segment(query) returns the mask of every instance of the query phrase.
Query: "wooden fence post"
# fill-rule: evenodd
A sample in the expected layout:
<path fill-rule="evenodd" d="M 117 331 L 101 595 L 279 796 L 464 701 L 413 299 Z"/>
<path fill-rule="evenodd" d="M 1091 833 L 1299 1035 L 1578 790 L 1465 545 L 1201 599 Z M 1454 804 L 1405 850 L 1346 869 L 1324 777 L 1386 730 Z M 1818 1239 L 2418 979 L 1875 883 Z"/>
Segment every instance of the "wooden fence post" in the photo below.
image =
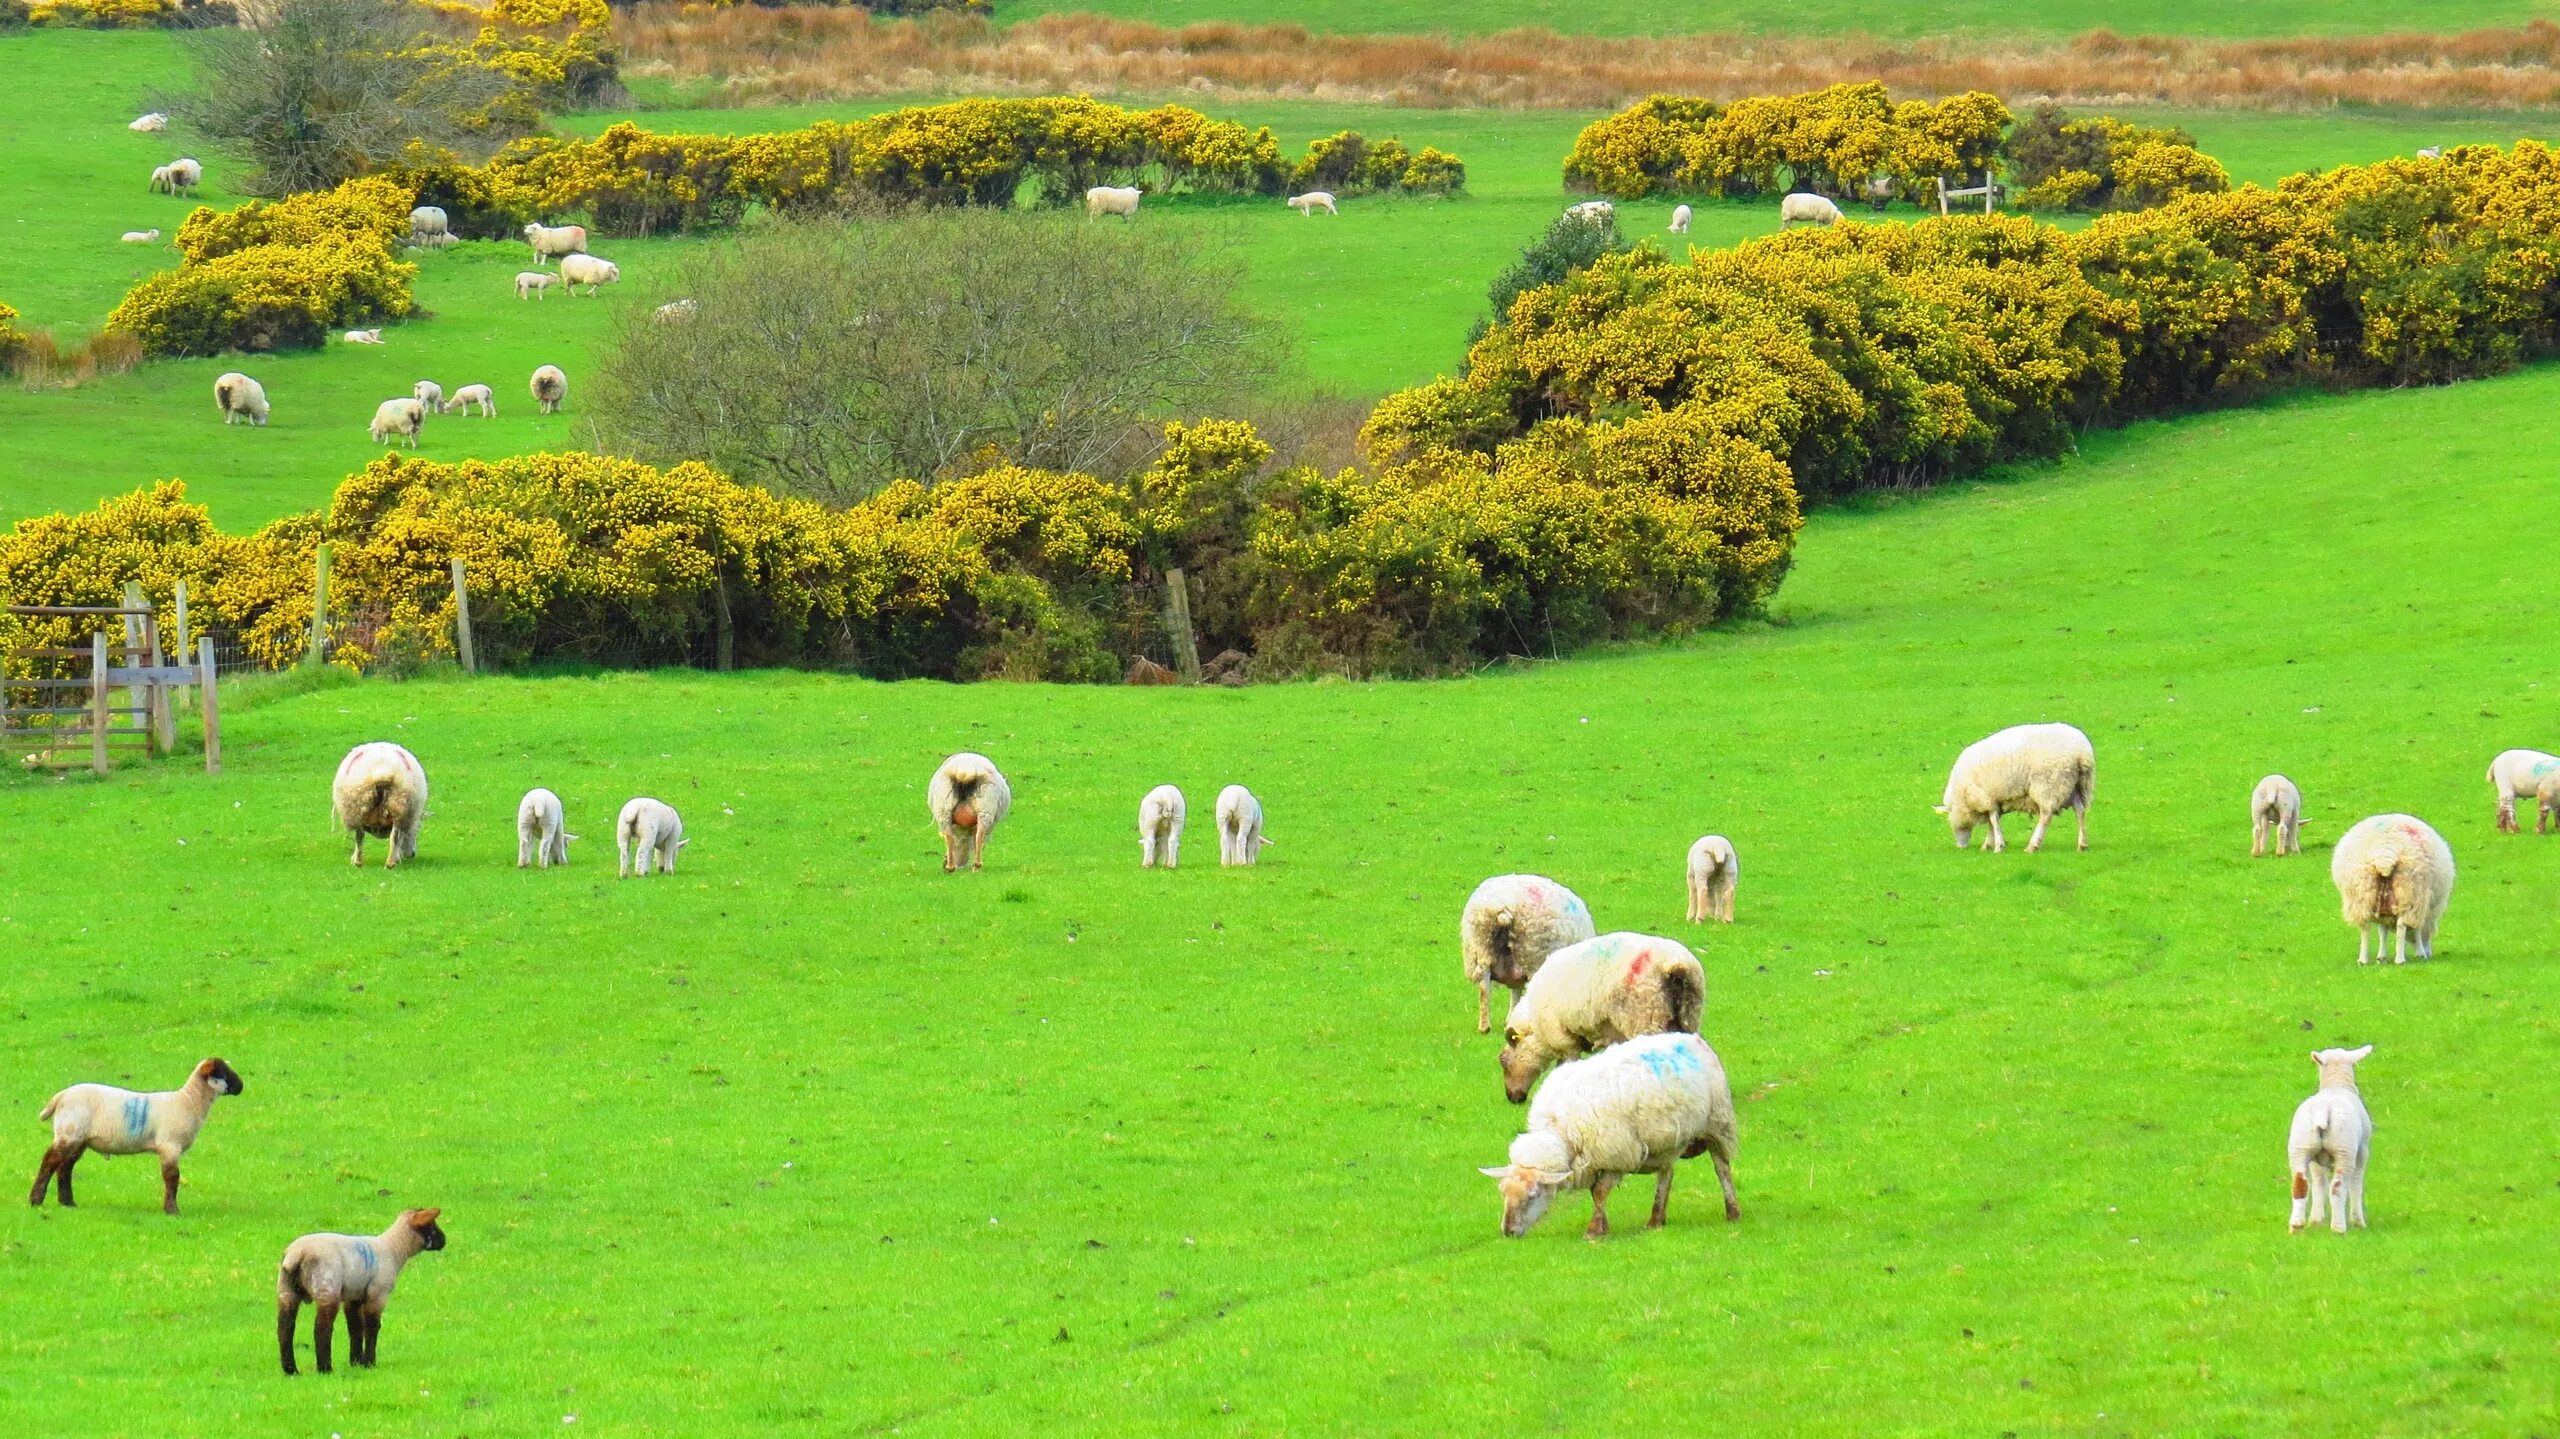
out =
<path fill-rule="evenodd" d="M 1186 683 L 1198 683 L 1201 677 L 1201 667 L 1189 609 L 1186 577 L 1180 568 L 1169 568 L 1165 573 L 1167 588 L 1167 605 L 1165 621 L 1180 674 Z"/>
<path fill-rule="evenodd" d="M 103 629 L 92 634 L 91 715 L 92 765 L 94 773 L 103 776 L 109 772 L 108 741 L 107 635 Z"/>
<path fill-rule="evenodd" d="M 466 674 L 476 673 L 473 632 L 466 586 L 464 562 L 457 556 L 449 562 L 456 608 L 455 631 L 459 663 Z"/>
<path fill-rule="evenodd" d="M 210 637 L 201 637 L 197 642 L 197 662 L 200 697 L 199 707 L 203 723 L 205 763 L 207 774 L 220 773 L 220 752 L 216 663 L 213 642 Z"/>
<path fill-rule="evenodd" d="M 325 541 L 317 547 L 315 561 L 315 588 L 306 662 L 306 666 L 319 666 L 325 659 L 327 587 L 329 564 L 329 545 Z"/>

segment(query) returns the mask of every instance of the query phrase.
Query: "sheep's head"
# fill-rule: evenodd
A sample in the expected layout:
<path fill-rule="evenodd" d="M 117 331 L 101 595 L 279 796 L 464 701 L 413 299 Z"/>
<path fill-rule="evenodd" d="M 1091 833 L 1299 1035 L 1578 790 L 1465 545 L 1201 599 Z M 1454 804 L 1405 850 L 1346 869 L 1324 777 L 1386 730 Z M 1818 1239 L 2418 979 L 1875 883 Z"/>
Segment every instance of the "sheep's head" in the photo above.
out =
<path fill-rule="evenodd" d="M 237 1072 L 222 1059 L 215 1057 L 202 1061 L 195 1070 L 196 1077 L 203 1079 L 217 1095 L 236 1095 L 243 1091 L 243 1083 Z"/>
<path fill-rule="evenodd" d="M 404 1210 L 400 1219 L 418 1234 L 423 1250 L 439 1251 L 446 1247 L 446 1235 L 436 1222 L 441 1212 L 440 1208 Z"/>
<path fill-rule="evenodd" d="M 1510 1149 L 1510 1164 L 1483 1168 L 1480 1172 L 1497 1180 L 1504 1202 L 1503 1233 L 1510 1238 L 1522 1237 L 1541 1220 L 1570 1179 L 1572 1166 L 1570 1151 L 1561 1138 L 1545 1131 L 1535 1131 L 1515 1137 Z"/>
<path fill-rule="evenodd" d="M 2373 1046 L 2369 1044 L 2352 1049 L 2332 1048 L 2313 1052 L 2310 1057 L 2318 1068 L 2322 1085 L 2353 1087 L 2355 1066 L 2372 1053 Z"/>
<path fill-rule="evenodd" d="M 1505 1045 L 1499 1057 L 1507 1097 L 1515 1104 L 1526 1102 L 1532 1084 L 1551 1062 L 1551 1056 L 1538 1038 L 1533 1024 L 1523 1018 L 1520 1006 L 1515 1005 L 1505 1032 Z"/>

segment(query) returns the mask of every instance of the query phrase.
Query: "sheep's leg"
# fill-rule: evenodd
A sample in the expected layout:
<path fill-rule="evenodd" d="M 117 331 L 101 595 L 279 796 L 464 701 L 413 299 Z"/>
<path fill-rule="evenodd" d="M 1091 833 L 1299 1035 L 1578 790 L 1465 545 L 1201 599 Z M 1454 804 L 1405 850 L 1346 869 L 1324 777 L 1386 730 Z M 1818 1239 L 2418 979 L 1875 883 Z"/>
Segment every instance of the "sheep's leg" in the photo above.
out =
<path fill-rule="evenodd" d="M 179 1213 L 177 1199 L 180 1182 L 180 1170 L 174 1159 L 164 1157 L 161 1166 L 164 1189 L 164 1215 L 175 1216 Z"/>
<path fill-rule="evenodd" d="M 318 1373 L 327 1374 L 332 1372 L 331 1350 L 333 1333 L 340 1306 L 336 1299 L 321 1299 L 316 1302 L 314 1333 L 315 1368 Z"/>
<path fill-rule="evenodd" d="M 970 868 L 974 871 L 983 871 L 983 854 L 990 822 L 982 817 L 979 824 L 973 827 L 970 833 Z"/>
<path fill-rule="evenodd" d="M 2048 810 L 2039 810 L 2036 821 L 2026 847 L 2027 852 L 2034 853 L 2039 851 L 2053 812 Z"/>
<path fill-rule="evenodd" d="M 945 846 L 945 855 L 943 867 L 945 873 L 954 873 L 958 866 L 958 857 L 957 836 L 955 831 L 945 827 L 943 835 Z"/>
<path fill-rule="evenodd" d="M 41 1207 L 46 1189 L 58 1180 L 59 1202 L 66 1207 L 72 1206 L 70 1179 L 72 1165 L 84 1150 L 80 1143 L 56 1143 L 48 1146 L 29 1197 L 30 1206 Z"/>
<path fill-rule="evenodd" d="M 350 1317 L 352 1361 L 361 1367 L 370 1368 L 376 1367 L 381 1319 L 381 1304 L 377 1300 L 349 1310 Z"/>
<path fill-rule="evenodd" d="M 1721 923 L 1733 923 L 1738 877 L 1729 875 L 1719 887 L 1717 895 L 1716 916 Z"/>
<path fill-rule="evenodd" d="M 2393 933 L 2394 945 L 2394 964 L 2403 964 L 2407 963 L 2407 950 L 2408 928 L 2405 919 L 2395 918 Z"/>
<path fill-rule="evenodd" d="M 2324 1166 L 2316 1159 L 2306 1161 L 2303 1172 L 2308 1190 L 2307 1222 L 2316 1225 L 2324 1220 L 2327 1188 Z"/>
<path fill-rule="evenodd" d="M 1709 1140 L 1708 1151 L 1719 1181 L 1725 1208 L 1725 1216 L 1728 1222 L 1737 1222 L 1741 1216 L 1732 1169 L 1733 1144 L 1731 1137 L 1720 1140 Z"/>
<path fill-rule="evenodd" d="M 2349 1217 L 2347 1194 L 2347 1182 L 2340 1170 L 2334 1167 L 2328 1171 L 2327 1189 L 2329 1198 L 2329 1222 L 2334 1233 L 2342 1235 L 2348 1231 Z"/>
<path fill-rule="evenodd" d="M 520 831 L 517 866 L 521 868 L 533 866 L 536 844 L 531 837 Z M 547 844 L 545 847 L 544 862 L 547 868 Z"/>
<path fill-rule="evenodd" d="M 2077 848 L 2081 851 L 2086 851 L 2089 847 L 2087 820 L 2087 807 L 2084 803 L 2074 806 L 2077 825 Z"/>
<path fill-rule="evenodd" d="M 277 1323 L 277 1337 L 281 1368 L 284 1375 L 294 1377 L 298 1372 L 294 1350 L 294 1341 L 299 1305 L 297 1300 L 280 1297 L 278 1302 Z"/>
<path fill-rule="evenodd" d="M 1615 1174 L 1604 1174 L 1595 1178 L 1591 1190 L 1593 1205 L 1592 1217 L 1586 1230 L 1586 1239 L 1598 1239 L 1608 1236 L 1609 1227 L 1605 1211 L 1605 1203 L 1608 1195 L 1622 1177 Z"/>
<path fill-rule="evenodd" d="M 2368 922 L 2359 922 L 2357 926 L 2359 939 L 2358 964 L 2363 965 L 2369 963 L 2368 946 L 2376 926 Z"/>
<path fill-rule="evenodd" d="M 2266 816 L 2262 813 L 2253 816 L 2251 858 L 2264 856 L 2267 837 L 2268 823 Z M 2281 839 L 2279 839 L 2279 851 L 2281 851 Z"/>
<path fill-rule="evenodd" d="M 2306 1225 L 2311 1189 L 2305 1169 L 2296 1166 L 2292 1171 L 2292 1193 L 2289 1223 L 2289 1233 L 2299 1234 Z"/>
<path fill-rule="evenodd" d="M 1178 829 L 1166 837 L 1163 846 L 1165 868 L 1172 869 L 1178 868 L 1178 858 L 1180 842 L 1180 834 Z"/>
<path fill-rule="evenodd" d="M 76 1165 L 88 1152 L 83 1144 L 74 1144 L 67 1147 L 61 1163 L 56 1172 L 56 1200 L 59 1207 L 66 1208 L 75 1207 L 73 1187 L 73 1176 Z"/>
<path fill-rule="evenodd" d="M 1659 1174 L 1651 1213 L 1646 1228 L 1653 1229 L 1665 1227 L 1667 1223 L 1667 1208 L 1673 1185 L 1675 1166 L 1666 1166 Z"/>
<path fill-rule="evenodd" d="M 1488 1033 L 1491 1029 L 1489 1016 L 1491 981 L 1489 976 L 1485 979 L 1479 981 L 1479 993 L 1480 997 L 1478 1023 L 1478 1034 Z M 39 1195 L 42 1188 L 42 1181 L 39 1180 L 38 1187 Z"/>
<path fill-rule="evenodd" d="M 351 858 L 351 865 L 361 867 L 363 863 L 363 854 L 365 835 L 363 830 L 359 828 L 352 831 L 353 837 L 353 852 Z"/>
<path fill-rule="evenodd" d="M 2349 1223 L 2356 1228 L 2368 1228 L 2364 1200 L 2364 1170 L 2359 1163 L 2347 1180 L 2347 1196 Z"/>

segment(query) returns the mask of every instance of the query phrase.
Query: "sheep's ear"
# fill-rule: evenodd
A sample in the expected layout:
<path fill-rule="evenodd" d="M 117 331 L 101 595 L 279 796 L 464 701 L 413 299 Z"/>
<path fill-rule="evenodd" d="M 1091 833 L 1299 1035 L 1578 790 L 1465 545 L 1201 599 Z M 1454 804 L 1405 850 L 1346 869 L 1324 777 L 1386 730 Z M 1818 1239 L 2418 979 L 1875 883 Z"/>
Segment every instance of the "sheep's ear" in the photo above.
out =
<path fill-rule="evenodd" d="M 2359 1062 L 2370 1055 L 2374 1048 L 2370 1043 L 2347 1052 L 2344 1057 L 2351 1063 Z"/>
<path fill-rule="evenodd" d="M 422 1229 L 434 1223 L 441 1213 L 440 1208 L 428 1208 L 411 1212 L 410 1221 L 412 1227 Z"/>
<path fill-rule="evenodd" d="M 1480 1173 L 1498 1180 L 1507 1179 L 1513 1173 L 1513 1166 L 1507 1164 L 1502 1166 L 1480 1167 Z"/>

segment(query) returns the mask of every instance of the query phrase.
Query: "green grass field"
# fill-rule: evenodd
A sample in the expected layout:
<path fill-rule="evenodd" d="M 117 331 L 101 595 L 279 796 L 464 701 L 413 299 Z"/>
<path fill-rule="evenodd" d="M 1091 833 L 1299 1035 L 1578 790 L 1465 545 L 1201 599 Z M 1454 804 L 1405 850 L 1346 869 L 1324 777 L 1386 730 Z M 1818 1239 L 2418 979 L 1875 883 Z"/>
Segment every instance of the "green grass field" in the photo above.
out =
<path fill-rule="evenodd" d="M 88 1160 L 80 1207 L 0 1217 L 0 1409 L 12 1434 L 237 1435 L 715 1435 L 1575 1432 L 2530 1435 L 2560 1416 L 2560 1331 L 2541 1284 L 2560 1236 L 2558 840 L 2492 834 L 2487 756 L 2560 730 L 2552 589 L 2497 516 L 2548 503 L 2540 431 L 2560 396 L 2560 366 L 2475 385 L 2296 401 L 2095 436 L 2074 462 L 1814 521 L 1770 620 L 1692 641 L 1450 683 L 1170 691 L 669 674 L 358 683 L 234 703 L 220 778 L 177 761 L 97 780 L 0 779 L 0 1094 L 31 1177 L 45 1095 L 74 1079 L 162 1087 L 217 1052 L 246 1076 L 188 1159 L 183 1218 L 163 1219 L 148 1161 Z M 1741 1094 L 1743 1223 L 1722 1224 L 1704 1165 L 1686 1167 L 1670 1225 L 1584 1243 L 1577 1197 L 1525 1241 L 1503 1241 L 1487 1165 L 1515 1131 L 1451 933 L 1472 884 L 1520 868 L 1578 886 L 1604 924 L 1684 936 L 1709 971 L 1707 1027 Z M 272 1263 L 298 1232 L 378 1228 L 405 1205 L 441 1205 L 452 1245 L 404 1274 L 377 1372 L 283 1380 L 273 1370 Z M 2101 753 L 2091 851 L 1958 853 L 1929 807 L 1963 742 L 2034 717 L 2082 724 Z M 2438 824 L 2462 865 L 2437 962 L 2360 970 L 2325 874 L 2325 849 L 2354 818 L 2398 808 Z M 2368 1233 L 2286 1237 L 2283 1140 L 2316 1046 L 2362 1043 L 2377 1134 Z M 323 815 L 328 773 L 346 746 L 379 737 L 410 744 L 433 773 L 435 808 L 414 867 L 351 870 Z M 944 878 L 920 790 L 937 757 L 965 746 L 996 755 L 1019 797 L 983 874 Z M 695 840 L 674 880 L 613 882 L 608 818 L 633 793 L 674 801 Z M 1745 856 L 1738 925 L 1709 932 L 1681 923 L 1681 852 L 1714 829 Z M 512 870 L 512 806 L 535 783 L 560 790 L 584 839 L 566 873 Z M 1257 871 L 1217 870 L 1205 811 L 1226 781 L 1260 790 L 1278 843 Z M 2244 798 L 2272 769 L 2303 785 L 2309 854 L 2248 861 Z M 1200 815 L 1183 870 L 1136 868 L 1135 800 L 1173 779 Z"/>

